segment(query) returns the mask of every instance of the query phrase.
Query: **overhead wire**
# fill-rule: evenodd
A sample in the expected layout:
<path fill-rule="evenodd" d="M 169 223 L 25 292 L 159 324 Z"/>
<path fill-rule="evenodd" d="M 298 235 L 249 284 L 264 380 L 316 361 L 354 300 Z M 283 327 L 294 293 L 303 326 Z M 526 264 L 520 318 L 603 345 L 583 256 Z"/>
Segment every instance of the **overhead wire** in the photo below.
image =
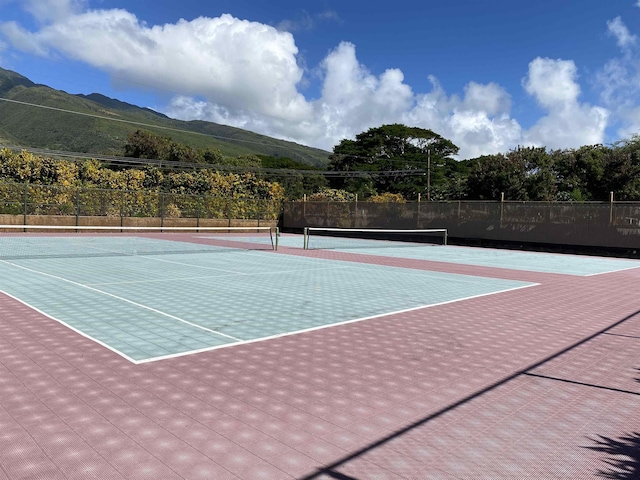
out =
<path fill-rule="evenodd" d="M 174 162 L 165 160 L 90 154 L 80 152 L 60 151 L 36 148 L 0 145 L 0 148 L 8 148 L 13 151 L 25 150 L 34 154 L 76 159 L 94 159 L 115 164 L 132 166 L 137 165 L 156 166 L 160 168 L 181 170 L 199 168 L 199 169 L 210 168 L 229 171 L 244 171 L 248 170 L 274 174 L 311 174 L 322 175 L 326 177 L 340 177 L 345 178 L 362 177 L 369 178 L 375 176 L 421 176 L 426 174 L 425 170 L 410 168 L 380 171 L 349 171 L 289 169 L 257 168 L 203 163 L 183 162 Z M 250 143 L 268 146 L 268 143 L 205 133 L 136 121 L 115 118 L 56 107 L 0 97 L 0 101 L 72 114 L 134 125 L 203 136 L 241 143 Z M 396 162 L 404 160 L 397 160 L 387 157 L 380 158 L 347 154 L 338 154 L 332 153 L 331 157 L 346 158 L 357 158 L 376 161 L 387 161 Z M 427 162 L 411 161 L 412 165 L 418 166 Z"/>

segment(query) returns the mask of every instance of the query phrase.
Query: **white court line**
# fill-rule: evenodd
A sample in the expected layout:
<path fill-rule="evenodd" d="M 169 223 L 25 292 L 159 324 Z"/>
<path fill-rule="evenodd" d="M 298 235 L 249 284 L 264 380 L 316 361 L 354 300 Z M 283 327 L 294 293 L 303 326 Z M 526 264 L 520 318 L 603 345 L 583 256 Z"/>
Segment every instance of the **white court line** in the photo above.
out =
<path fill-rule="evenodd" d="M 234 339 L 237 342 L 187 351 L 140 360 L 134 360 L 119 351 L 107 346 L 108 349 L 120 355 L 135 364 L 141 364 L 185 356 L 229 347 L 254 343 L 333 327 L 385 317 L 438 306 L 472 299 L 509 292 L 540 285 L 537 283 L 529 283 L 529 284 L 501 290 L 429 304 L 391 312 L 387 312 L 365 317 L 321 325 L 314 327 L 287 332 L 279 333 L 274 335 L 248 340 L 235 339 L 224 334 L 195 325 L 196 327 Z M 37 273 L 55 278 L 117 298 L 130 303 L 136 304 L 128 300 L 63 278 L 41 272 L 33 271 Z M 32 271 L 30 269 L 12 264 L 9 262 L 0 260 L 0 262 L 5 263 L 27 270 Z M 49 315 L 45 314 L 45 316 L 68 326 L 65 322 L 59 320 Z M 103 345 L 104 343 L 97 340 L 88 335 L 84 334 L 82 335 Z M 164 314 L 170 317 L 175 318 L 186 323 L 188 322 L 168 314 Z M 143 308 L 151 308 L 137 304 Z M 72 327 L 68 327 L 75 331 L 79 331 Z M 25 302 L 20 302 L 28 306 Z"/>
<path fill-rule="evenodd" d="M 223 272 L 228 273 L 235 275 L 246 275 L 246 273 L 230 270 L 223 269 L 212 267 L 207 267 L 199 265 L 196 265 L 169 260 L 158 258 L 152 257 L 154 256 L 141 255 L 136 258 L 142 258 L 147 260 L 151 260 L 155 261 L 192 267 Z M 158 254 L 161 255 L 161 253 Z"/>
<path fill-rule="evenodd" d="M 465 297 L 401 310 L 383 313 L 365 317 L 333 323 L 273 335 L 250 340 L 241 341 L 237 343 L 221 345 L 194 350 L 136 361 L 133 363 L 141 364 L 170 359 L 224 348 L 250 344 L 314 331 L 359 322 L 380 318 L 388 316 L 401 314 L 467 300 L 498 294 L 509 292 L 541 285 L 538 283 L 532 283 L 527 285 Z"/>
<path fill-rule="evenodd" d="M 5 260 L 0 260 L 0 262 L 37 274 L 56 279 L 101 294 L 125 302 L 140 308 L 148 310 L 158 314 L 186 324 L 196 328 L 228 338 L 238 342 L 243 340 L 202 326 L 188 321 L 181 318 L 159 310 L 110 293 L 58 276 L 35 270 L 12 263 Z"/>
<path fill-rule="evenodd" d="M 91 336 L 63 321 L 50 315 L 34 306 L 0 289 L 0 293 L 1 293 L 38 313 L 43 316 L 61 324 L 82 336 L 97 343 L 102 346 L 124 358 L 132 363 L 136 364 L 140 361 L 135 360 L 124 353 L 114 348 L 98 339 Z"/>
<path fill-rule="evenodd" d="M 592 274 L 584 275 L 582 276 L 589 277 L 606 274 L 614 273 L 619 272 L 640 268 L 640 264 L 636 266 L 630 267 L 613 270 L 609 271 L 596 273 Z"/>

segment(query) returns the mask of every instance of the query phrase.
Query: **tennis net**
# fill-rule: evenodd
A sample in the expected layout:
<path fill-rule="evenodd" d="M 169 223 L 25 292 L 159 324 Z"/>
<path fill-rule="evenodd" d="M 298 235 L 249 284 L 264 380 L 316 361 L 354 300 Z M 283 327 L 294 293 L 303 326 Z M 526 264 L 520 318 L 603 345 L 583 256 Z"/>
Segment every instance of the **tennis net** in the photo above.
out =
<path fill-rule="evenodd" d="M 434 245 L 447 245 L 447 229 L 370 229 L 348 228 L 304 227 L 304 249 L 346 249 L 415 246 Z"/>
<path fill-rule="evenodd" d="M 0 260 L 42 258 L 90 257 L 179 254 L 212 252 L 232 249 L 255 250 L 277 250 L 279 232 L 277 227 L 148 227 L 68 226 L 36 225 L 0 225 Z"/>

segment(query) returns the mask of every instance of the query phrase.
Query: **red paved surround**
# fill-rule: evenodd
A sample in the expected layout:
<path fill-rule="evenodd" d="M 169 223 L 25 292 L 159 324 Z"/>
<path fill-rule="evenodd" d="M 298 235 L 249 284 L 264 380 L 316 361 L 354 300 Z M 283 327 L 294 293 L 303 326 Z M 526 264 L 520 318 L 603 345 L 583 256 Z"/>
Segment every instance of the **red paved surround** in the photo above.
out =
<path fill-rule="evenodd" d="M 0 479 L 114 478 L 137 479 L 221 479 L 354 478 L 358 479 L 507 478 L 599 478 L 616 472 L 616 461 L 631 460 L 615 451 L 615 441 L 640 438 L 640 269 L 589 277 L 576 277 L 374 257 L 352 256 L 370 262 L 540 282 L 538 286 L 273 340 L 136 366 L 91 341 L 5 297 L 0 297 Z M 346 254 L 310 252 L 310 256 L 347 259 Z M 640 469 L 637 443 L 632 468 Z M 637 478 L 618 470 L 616 478 Z"/>

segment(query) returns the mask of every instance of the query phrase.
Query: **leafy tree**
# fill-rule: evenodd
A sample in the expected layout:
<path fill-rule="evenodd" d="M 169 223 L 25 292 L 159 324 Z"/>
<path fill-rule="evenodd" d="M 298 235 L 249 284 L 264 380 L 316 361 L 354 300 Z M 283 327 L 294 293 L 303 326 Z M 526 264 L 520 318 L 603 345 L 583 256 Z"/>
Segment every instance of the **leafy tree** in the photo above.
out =
<path fill-rule="evenodd" d="M 499 200 L 503 191 L 508 200 L 527 200 L 526 181 L 526 160 L 521 156 L 512 152 L 507 155 L 501 154 L 484 156 L 474 159 L 468 179 L 468 195 L 470 199 L 485 200 Z"/>
<path fill-rule="evenodd" d="M 510 153 L 511 155 L 518 156 L 524 161 L 526 170 L 525 177 L 526 199 L 534 201 L 554 201 L 557 191 L 557 174 L 554 163 L 554 158 L 542 147 L 530 147 L 526 148 L 519 148 Z"/>
<path fill-rule="evenodd" d="M 640 200 L 640 136 L 635 136 L 630 139 L 620 142 L 611 149 L 608 161 L 605 166 L 604 171 L 604 180 L 603 185 L 608 192 L 613 192 L 618 200 Z"/>
<path fill-rule="evenodd" d="M 556 152 L 552 154 L 557 175 L 558 191 L 555 199 L 577 201 L 606 200 L 608 194 L 605 182 L 605 170 L 609 155 L 609 149 L 601 144 L 593 146 L 584 146 L 577 149 Z"/>
<path fill-rule="evenodd" d="M 342 172 L 346 174 L 329 180 L 334 188 L 342 188 L 365 197 L 385 192 L 400 193 L 407 198 L 416 197 L 418 193 L 426 193 L 428 186 L 428 162 L 433 166 L 433 178 L 437 183 L 441 177 L 435 174 L 441 163 L 447 164 L 447 158 L 458 153 L 458 148 L 450 141 L 430 130 L 398 124 L 392 124 L 370 129 L 357 135 L 355 140 L 344 139 L 334 148 L 334 152 L 330 157 L 329 170 Z M 347 172 L 360 172 L 350 177 Z M 362 176 L 368 172 L 369 176 Z"/>

